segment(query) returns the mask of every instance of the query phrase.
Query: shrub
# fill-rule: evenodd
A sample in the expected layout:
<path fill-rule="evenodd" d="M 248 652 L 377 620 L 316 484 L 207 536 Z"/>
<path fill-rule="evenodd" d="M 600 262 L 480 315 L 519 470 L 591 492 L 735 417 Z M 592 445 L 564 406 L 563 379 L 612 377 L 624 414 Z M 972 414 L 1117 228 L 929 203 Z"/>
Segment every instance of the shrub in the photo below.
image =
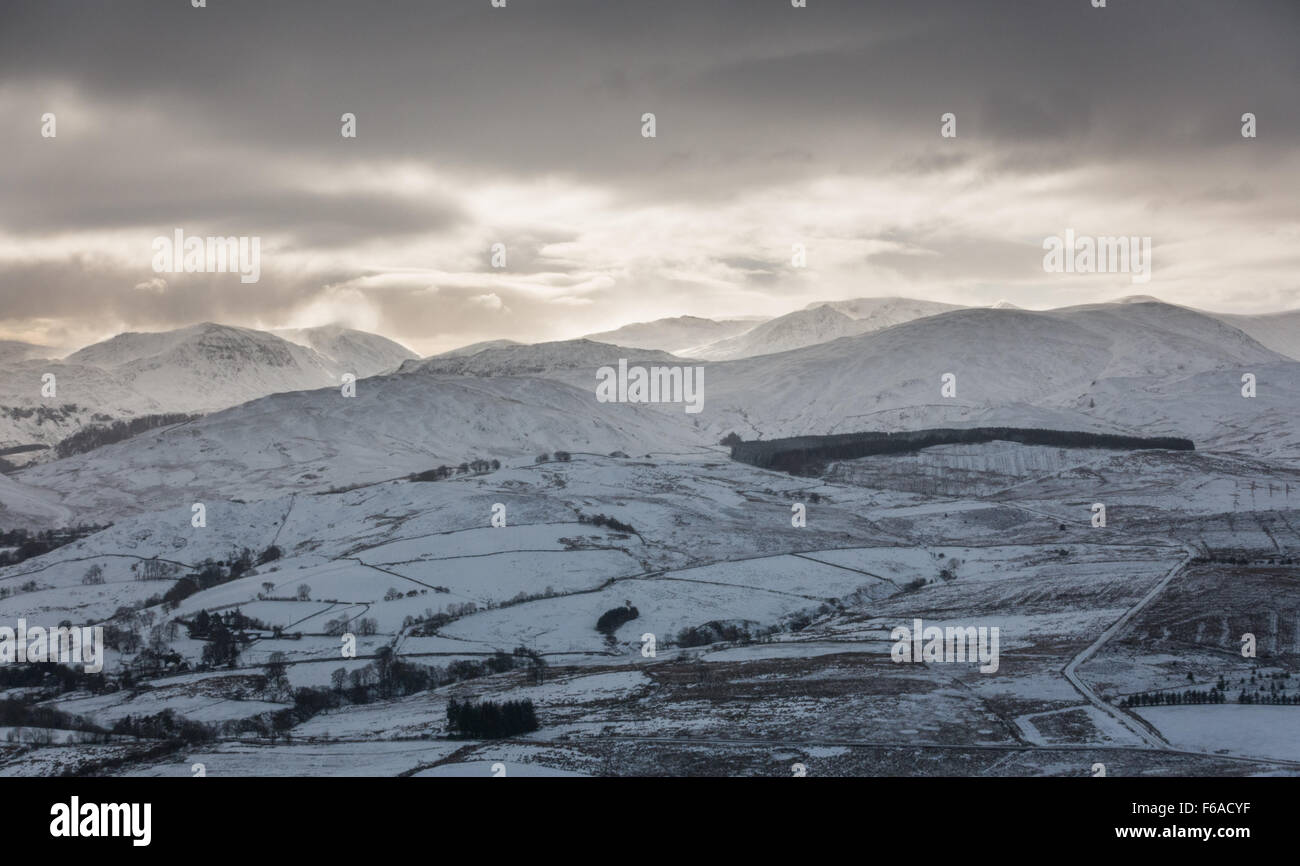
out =
<path fill-rule="evenodd" d="M 596 624 L 596 629 L 610 637 L 620 627 L 627 622 L 639 617 L 639 611 L 629 603 L 623 607 L 612 608 L 600 616 Z"/>
<path fill-rule="evenodd" d="M 620 532 L 624 532 L 630 534 L 636 534 L 636 531 L 631 524 L 624 523 L 614 518 L 601 514 L 590 516 L 580 514 L 578 518 L 580 523 L 590 524 L 598 526 L 603 526 Z"/>
<path fill-rule="evenodd" d="M 686 648 L 702 646 L 721 641 L 747 641 L 753 638 L 748 623 L 739 622 L 711 621 L 699 626 L 684 628 L 677 633 L 676 642 L 679 646 Z"/>

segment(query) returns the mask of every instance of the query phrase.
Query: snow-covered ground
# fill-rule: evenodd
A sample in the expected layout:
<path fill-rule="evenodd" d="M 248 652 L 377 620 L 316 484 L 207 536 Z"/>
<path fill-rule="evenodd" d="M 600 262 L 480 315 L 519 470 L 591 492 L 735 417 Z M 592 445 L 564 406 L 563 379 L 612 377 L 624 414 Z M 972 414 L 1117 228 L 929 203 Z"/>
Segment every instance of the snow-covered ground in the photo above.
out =
<path fill-rule="evenodd" d="M 1207 707 L 1146 707 L 1138 713 L 1157 727 L 1176 748 L 1263 758 L 1274 758 L 1295 761 L 1300 760 L 1300 724 L 1293 706 L 1223 705 Z"/>
<path fill-rule="evenodd" d="M 0 625 L 107 625 L 106 671 L 116 691 L 15 682 L 4 694 L 102 727 L 171 713 L 207 727 L 212 738 L 158 757 L 150 739 L 71 744 L 61 722 L 0 751 L 0 774 L 76 772 L 80 761 L 111 760 L 125 772 L 187 776 L 198 762 L 211 774 L 457 775 L 528 774 L 789 774 L 790 760 L 816 761 L 819 774 L 1086 773 L 1099 748 L 1128 773 L 1300 772 L 1299 707 L 1232 704 L 1242 692 L 1295 696 L 1299 639 L 1300 366 L 1215 318 L 1160 304 L 1051 311 L 958 309 L 879 329 L 781 352 L 706 365 L 706 412 L 690 417 L 678 407 L 594 403 L 588 367 L 620 347 L 582 341 L 524 347 L 491 344 L 474 353 L 417 361 L 359 382 L 355 399 L 329 387 L 263 396 L 190 423 L 0 477 L 0 517 L 42 526 L 111 519 L 112 527 L 0 571 Z M 938 425 L 1000 423 L 1191 436 L 1196 452 L 1031 448 L 1002 442 L 836 462 L 823 477 L 793 477 L 730 461 L 718 438 Z M 174 351 L 194 360 L 205 339 L 252 340 L 306 369 L 341 336 L 294 334 L 302 343 L 220 332 L 199 339 L 126 340 L 80 356 L 97 370 L 163 374 Z M 891 631 L 919 619 L 929 626 L 998 628 L 1000 660 L 995 673 L 969 661 L 894 662 Z M 500 743 L 447 739 L 450 700 L 532 700 L 541 728 Z M 252 617 L 234 665 L 199 671 L 209 639 L 189 631 L 198 614 Z M 164 605 L 162 597 L 187 575 L 227 566 L 246 549 L 258 566 Z M 1222 689 L 1229 703 L 1128 709 L 1122 703 L 1151 692 Z M 433 672 L 441 685 L 407 694 L 378 686 L 391 659 Z M 476 459 L 501 463 L 433 482 L 409 481 L 407 474 Z M 376 365 L 399 358 L 401 350 L 371 342 L 352 349 Z M 958 400 L 941 402 L 939 374 L 959 369 Z M 798 321 L 861 319 L 853 309 L 828 308 Z M 144 647 L 179 665 L 161 673 L 147 667 Z M 1241 372 L 1259 376 L 1259 397 L 1240 397 Z M 602 633 L 601 615 L 636 616 Z M 1257 657 L 1240 654 L 1245 633 L 1257 639 Z M 1092 525 L 1095 502 L 1107 505 L 1106 526 Z M 284 682 L 271 683 L 271 661 L 285 661 Z"/>

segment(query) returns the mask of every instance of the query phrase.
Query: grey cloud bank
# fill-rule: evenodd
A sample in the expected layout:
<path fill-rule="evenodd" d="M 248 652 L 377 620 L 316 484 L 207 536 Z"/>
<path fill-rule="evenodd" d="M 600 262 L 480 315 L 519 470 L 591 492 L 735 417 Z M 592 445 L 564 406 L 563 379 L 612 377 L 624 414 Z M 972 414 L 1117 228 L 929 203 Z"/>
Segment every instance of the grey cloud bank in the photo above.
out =
<path fill-rule="evenodd" d="M 854 3 L 826 0 L 799 10 L 780 3 L 514 3 L 504 11 L 484 4 L 294 4 L 9 3 L 0 13 L 0 147 L 6 155 L 0 179 L 0 336 L 36 340 L 221 318 L 242 324 L 303 325 L 334 319 L 376 328 L 426 351 L 488 337 L 551 339 L 664 315 L 780 314 L 819 297 L 897 294 L 968 303 L 1035 303 L 1046 290 L 1038 264 L 1040 240 L 1068 223 L 1086 235 L 1150 235 L 1163 252 L 1150 287 L 1170 301 L 1253 312 L 1297 303 L 1291 258 L 1297 179 L 1295 90 L 1300 71 L 1291 49 L 1300 9 L 1289 2 L 1148 2 L 1093 9 L 1088 3 Z M 263 236 L 263 274 L 256 293 L 185 274 L 149 291 L 149 239 L 177 225 L 194 234 Z M 1115 295 L 1124 282 L 1101 276 L 1068 289 L 1080 302 Z M 45 111 L 58 116 L 58 138 L 42 139 L 38 121 Z M 807 245 L 809 269 L 789 268 L 791 243 Z M 510 266 L 491 269 L 487 250 L 504 242 Z M 657 138 L 638 134 L 642 112 L 657 113 Z M 1257 139 L 1241 139 L 1243 112 L 1259 117 Z M 956 114 L 958 137 L 940 138 L 940 115 Z M 344 112 L 357 114 L 357 138 L 339 135 Z"/>

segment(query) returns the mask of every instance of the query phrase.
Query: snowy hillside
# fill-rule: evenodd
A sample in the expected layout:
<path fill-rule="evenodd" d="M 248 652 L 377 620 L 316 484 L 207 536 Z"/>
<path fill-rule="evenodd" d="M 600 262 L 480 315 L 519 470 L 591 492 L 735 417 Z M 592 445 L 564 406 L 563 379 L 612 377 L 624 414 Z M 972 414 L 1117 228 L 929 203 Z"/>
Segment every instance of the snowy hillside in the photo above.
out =
<path fill-rule="evenodd" d="M 823 304 L 854 319 L 862 320 L 870 324 L 869 330 L 876 330 L 920 318 L 963 308 L 959 305 L 901 297 L 868 297 L 855 299 L 827 302 Z M 823 302 L 816 302 L 808 305 L 805 309 L 812 309 L 822 306 Z"/>
<path fill-rule="evenodd" d="M 524 345 L 514 344 L 483 348 L 471 355 L 442 355 L 403 364 L 399 373 L 418 371 L 430 373 L 487 377 L 536 375 L 566 370 L 581 370 L 594 383 L 594 371 L 602 366 L 616 365 L 620 359 L 628 359 L 630 363 L 682 364 L 682 359 L 662 351 L 624 347 L 581 339 Z"/>
<path fill-rule="evenodd" d="M 1201 444 L 1206 438 L 1236 440 L 1242 418 L 1259 415 L 1283 429 L 1299 416 L 1293 398 L 1300 389 L 1300 367 L 1216 319 L 1187 309 L 1156 303 L 1095 305 L 1041 313 L 1013 310 L 967 309 L 930 317 L 877 332 L 789 352 L 708 366 L 704 421 L 720 434 L 733 429 L 745 438 L 982 423 L 1145 432 L 1149 435 L 1182 432 Z M 1241 375 L 1252 371 L 1271 388 L 1251 403 L 1240 397 Z M 945 373 L 956 376 L 956 396 L 943 397 L 940 388 Z M 1282 448 L 1292 433 L 1268 447 Z"/>
<path fill-rule="evenodd" d="M 808 310 L 801 310 L 767 321 L 737 336 L 682 350 L 679 354 L 686 357 L 717 361 L 735 359 L 786 351 L 820 343 L 863 332 L 864 328 L 853 318 L 835 310 L 829 305 L 824 305 Z"/>
<path fill-rule="evenodd" d="M 487 349 L 523 345 L 516 341 L 504 339 L 477 342 L 441 353 L 429 357 L 438 358 L 451 358 L 472 355 Z"/>
<path fill-rule="evenodd" d="M 34 344 L 13 340 L 0 340 L 0 364 L 35 359 L 43 359 L 58 358 L 65 354 L 64 350 L 48 346 Z"/>
<path fill-rule="evenodd" d="M 740 335 L 687 349 L 677 353 L 684 356 L 709 360 L 730 360 L 782 352 L 884 329 L 905 322 L 957 309 L 955 305 L 904 298 L 864 298 L 811 304 L 804 309 L 767 321 Z"/>
<path fill-rule="evenodd" d="M 1300 309 L 1285 312 L 1255 315 L 1244 315 L 1217 313 L 1207 313 L 1242 331 L 1266 347 L 1295 360 L 1300 360 Z"/>
<path fill-rule="evenodd" d="M 15 481 L 61 494 L 67 507 L 109 514 L 135 513 L 163 502 L 202 496 L 260 499 L 285 490 L 316 490 L 374 481 L 476 458 L 516 461 L 554 450 L 633 453 L 681 451 L 713 444 L 728 431 L 746 438 L 862 430 L 998 424 L 1190 437 L 1195 443 L 1261 454 L 1286 453 L 1300 436 L 1300 366 L 1210 316 L 1158 303 L 1092 305 L 1044 313 L 968 308 L 874 332 L 778 354 L 705 365 L 703 413 L 688 416 L 676 405 L 601 404 L 594 399 L 595 369 L 627 356 L 633 363 L 681 363 L 666 353 L 578 341 L 486 349 L 472 356 L 408 361 L 397 374 L 359 381 L 355 399 L 328 388 L 259 399 L 175 429 L 148 434 L 77 457 L 22 471 Z M 1242 399 L 1239 378 L 1248 371 L 1259 379 L 1258 397 Z M 941 376 L 956 375 L 956 396 L 941 395 Z M 819 307 L 817 315 L 848 317 Z"/>
<path fill-rule="evenodd" d="M 942 499 L 894 487 L 914 473 L 913 460 L 858 460 L 848 482 L 781 476 L 707 453 L 638 460 L 577 454 L 569 463 L 522 464 L 434 483 L 384 482 L 344 492 L 282 495 L 259 502 L 208 501 L 207 527 L 193 528 L 186 502 L 134 517 L 43 556 L 0 570 L 0 613 L 9 620 L 111 622 L 116 634 L 105 659 L 110 676 L 146 659 L 146 646 L 174 652 L 184 667 L 137 674 L 135 684 L 115 690 L 54 689 L 30 699 L 102 725 L 170 710 L 221 735 L 158 758 L 149 739 L 102 747 L 140 775 L 177 775 L 201 758 L 226 775 L 464 772 L 500 761 L 541 772 L 700 773 L 726 763 L 730 773 L 773 776 L 797 757 L 824 775 L 886 771 L 896 763 L 876 742 L 882 729 L 910 761 L 922 745 L 944 773 L 1081 774 L 1101 746 L 1112 763 L 1137 754 L 1134 773 L 1294 771 L 1295 744 L 1276 737 L 1265 751 L 1248 735 L 1213 734 L 1256 706 L 1183 707 L 1177 720 L 1150 714 L 1158 729 L 1139 729 L 1120 708 L 1122 697 L 1153 689 L 1205 688 L 1221 676 L 1240 689 L 1247 677 L 1271 676 L 1277 664 L 1240 658 L 1226 625 L 1249 616 L 1268 651 L 1294 652 L 1293 603 L 1247 569 L 1189 567 L 1190 553 L 1246 545 L 1274 556 L 1300 547 L 1283 514 L 1300 477 L 1294 470 L 1256 485 L 1268 463 L 1187 452 L 1046 454 L 997 444 L 937 450 L 932 459 L 976 472 L 990 499 L 958 475 L 941 471 Z M 891 658 L 890 629 L 915 617 L 936 624 L 1000 627 L 1002 665 L 990 676 L 971 663 L 900 665 Z M 542 729 L 512 743 L 445 740 L 447 702 L 485 697 L 534 701 Z M 105 752 L 65 746 L 60 731 L 51 745 L 0 755 L 2 773 L 68 772 Z M 437 682 L 362 695 L 336 684 L 365 683 L 387 652 L 409 665 L 443 671 Z M 195 633 L 198 617 L 237 611 L 250 623 L 230 665 L 205 664 L 213 640 Z M 226 564 L 242 548 L 275 557 L 167 604 L 161 596 L 212 559 Z M 287 685 L 345 697 L 291 719 L 292 737 L 267 737 L 272 715 L 295 705 L 296 694 L 270 680 L 268 662 L 282 658 Z M 483 668 L 520 645 L 545 663 L 542 678 L 516 666 Z M 1122 616 L 1131 616 L 1142 641 L 1097 639 Z M 605 636 L 594 626 L 605 612 L 632 607 L 637 616 Z M 1112 503 L 1112 529 L 1090 527 L 1086 502 Z M 357 631 L 357 658 L 340 657 L 338 630 Z M 791 526 L 791 502 L 809 502 L 807 527 Z M 156 557 L 164 577 L 141 580 L 143 562 Z M 1181 753 L 1148 746 L 1163 734 L 1178 741 Z M 506 527 L 488 523 L 495 502 L 506 505 Z M 592 523 L 597 512 L 624 521 L 618 529 Z M 657 637 L 658 654 L 640 653 L 646 633 Z"/>
<path fill-rule="evenodd" d="M 382 480 L 479 458 L 518 463 L 552 451 L 643 454 L 652 450 L 684 450 L 704 441 L 681 417 L 632 405 L 596 403 L 591 393 L 555 381 L 513 377 L 453 377 L 420 371 L 361 380 L 352 399 L 333 388 L 273 395 L 165 431 L 145 433 L 123 442 L 18 473 L 14 480 L 61 494 L 67 507 L 102 520 L 209 497 L 259 499 L 290 491 L 314 491 Z"/>
<path fill-rule="evenodd" d="M 89 423 L 100 423 L 119 418 L 167 411 L 159 401 L 135 388 L 129 376 L 87 364 L 53 360 L 27 360 L 3 364 L 0 376 L 0 448 L 33 444 L 52 446 Z M 42 396 L 47 374 L 53 376 L 54 397 Z"/>
<path fill-rule="evenodd" d="M 381 336 L 336 325 L 328 325 L 313 328 L 276 330 L 271 333 L 298 345 L 312 349 L 329 360 L 337 374 L 349 372 L 359 378 L 392 371 L 405 361 L 419 356 L 400 344 Z"/>
<path fill-rule="evenodd" d="M 206 323 L 169 331 L 148 333 L 128 332 L 78 350 L 62 360 L 37 360 L 42 348 L 14 342 L 0 343 L 0 448 L 36 444 L 52 446 L 83 427 L 146 414 L 214 411 L 274 393 L 325 387 L 336 383 L 348 371 L 360 378 L 393 369 L 416 355 L 398 344 L 377 335 L 332 326 L 283 333 L 285 337 L 257 330 Z M 54 375 L 54 397 L 42 395 L 45 374 Z"/>
<path fill-rule="evenodd" d="M 656 349 L 688 356 L 687 349 L 704 345 L 736 336 L 752 329 L 761 323 L 763 319 L 734 319 L 721 321 L 693 316 L 680 316 L 626 325 L 615 330 L 585 335 L 585 339 L 593 341 L 638 348 Z"/>
<path fill-rule="evenodd" d="M 223 408 L 272 393 L 320 387 L 336 381 L 331 363 L 317 352 L 265 332 L 208 323 L 160 333 L 125 333 L 75 352 L 67 358 L 68 362 L 95 366 L 118 374 L 137 392 L 149 396 L 172 411 L 202 411 Z"/>

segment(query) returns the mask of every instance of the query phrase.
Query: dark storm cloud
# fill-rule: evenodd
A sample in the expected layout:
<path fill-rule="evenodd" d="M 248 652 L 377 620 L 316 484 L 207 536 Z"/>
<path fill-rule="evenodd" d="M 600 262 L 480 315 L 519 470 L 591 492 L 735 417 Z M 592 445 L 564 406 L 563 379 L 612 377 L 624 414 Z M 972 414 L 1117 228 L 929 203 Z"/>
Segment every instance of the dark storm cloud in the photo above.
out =
<path fill-rule="evenodd" d="M 273 3 L 215 0 L 204 10 L 182 3 L 20 2 L 0 11 L 0 76 L 11 82 L 65 81 L 104 101 L 145 105 L 204 128 L 207 135 L 253 145 L 340 158 L 401 157 L 509 172 L 562 171 L 628 181 L 655 169 L 665 150 L 735 152 L 730 177 L 760 174 L 754 161 L 795 147 L 826 161 L 874 158 L 863 145 L 919 132 L 936 133 L 941 112 L 957 112 L 961 135 L 1023 144 L 1079 142 L 1061 158 L 1086 159 L 1107 151 L 1157 150 L 1229 142 L 1242 110 L 1256 111 L 1273 135 L 1300 129 L 1293 107 L 1300 63 L 1293 48 L 1300 7 L 1290 0 L 1116 0 L 1103 11 L 1083 2 L 931 0 L 911 3 L 820 0 L 804 10 L 772 3 L 666 0 L 650 3 L 512 1 L 507 9 L 493 9 L 486 0 L 451 3 L 395 2 L 373 7 L 351 2 Z M 657 112 L 660 146 L 650 153 L 638 133 L 641 112 Z M 359 135 L 355 142 L 340 141 L 338 117 L 346 110 L 358 113 Z M 717 164 L 701 157 L 694 165 L 712 173 Z"/>

